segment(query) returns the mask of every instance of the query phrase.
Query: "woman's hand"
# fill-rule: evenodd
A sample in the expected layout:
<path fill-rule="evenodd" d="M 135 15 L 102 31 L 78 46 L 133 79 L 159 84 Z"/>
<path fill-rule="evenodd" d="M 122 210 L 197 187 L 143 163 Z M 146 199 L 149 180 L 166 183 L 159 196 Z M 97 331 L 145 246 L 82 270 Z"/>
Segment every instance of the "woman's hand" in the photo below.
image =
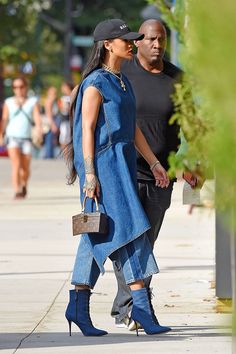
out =
<path fill-rule="evenodd" d="M 89 173 L 85 175 L 85 182 L 83 187 L 83 191 L 87 197 L 92 198 L 96 197 L 95 196 L 99 198 L 100 194 L 100 184 L 95 174 L 91 173 Z"/>
<path fill-rule="evenodd" d="M 170 181 L 165 169 L 164 169 L 160 163 L 161 162 L 157 162 L 151 169 L 152 172 L 154 176 L 156 181 L 155 185 L 162 188 L 167 188 L 169 184 Z"/>

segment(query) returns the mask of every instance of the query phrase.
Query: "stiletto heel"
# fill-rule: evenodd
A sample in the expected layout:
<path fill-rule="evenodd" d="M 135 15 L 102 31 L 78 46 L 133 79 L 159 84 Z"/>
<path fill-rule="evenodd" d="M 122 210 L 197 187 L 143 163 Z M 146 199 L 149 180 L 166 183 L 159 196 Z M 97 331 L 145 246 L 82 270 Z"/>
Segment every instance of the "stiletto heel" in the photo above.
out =
<path fill-rule="evenodd" d="M 85 289 L 76 291 L 74 290 L 70 290 L 70 300 L 66 310 L 65 316 L 69 324 L 69 333 L 71 337 L 71 322 L 75 323 L 80 329 L 84 336 L 100 336 L 108 334 L 106 331 L 95 328 L 92 323 L 89 312 L 89 301 L 91 294 L 90 290 Z"/>
<path fill-rule="evenodd" d="M 138 325 L 136 321 L 134 321 L 135 323 L 136 335 L 139 336 L 138 331 Z"/>
<path fill-rule="evenodd" d="M 68 320 L 69 328 L 69 336 L 71 336 L 71 322 L 72 321 Z"/>
<path fill-rule="evenodd" d="M 152 308 L 150 297 L 146 288 L 142 288 L 142 289 L 131 291 L 133 299 L 133 306 L 132 308 L 131 317 L 135 323 L 137 336 L 138 335 L 137 322 L 142 326 L 146 334 L 152 335 L 154 334 L 158 334 L 170 331 L 171 329 L 170 327 L 162 326 L 159 323 L 155 315 L 153 307 Z"/>

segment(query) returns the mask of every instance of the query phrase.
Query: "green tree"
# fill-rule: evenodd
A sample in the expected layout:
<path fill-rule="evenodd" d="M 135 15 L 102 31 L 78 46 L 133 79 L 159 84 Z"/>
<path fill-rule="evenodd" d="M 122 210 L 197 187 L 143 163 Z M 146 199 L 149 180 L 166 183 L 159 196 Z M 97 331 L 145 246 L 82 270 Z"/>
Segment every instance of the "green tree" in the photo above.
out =
<path fill-rule="evenodd" d="M 188 149 L 177 157 L 171 156 L 172 170 L 181 165 L 193 166 L 195 159 L 200 161 L 201 173 L 207 175 L 207 168 L 210 163 L 215 167 L 218 188 L 216 208 L 225 212 L 229 216 L 226 220 L 226 226 L 231 233 L 236 229 L 235 219 L 236 215 L 236 201 L 235 192 L 236 166 L 234 162 L 236 154 L 236 126 L 235 113 L 236 109 L 235 92 L 236 77 L 235 73 L 236 51 L 234 44 L 236 39 L 234 14 L 236 10 L 236 4 L 234 0 L 228 0 L 224 3 L 207 0 L 203 2 L 190 0 L 185 1 L 177 0 L 174 11 L 170 11 L 163 0 L 153 0 L 162 10 L 166 22 L 180 33 L 180 59 L 186 74 L 183 84 L 178 86 L 174 99 L 177 111 L 172 119 L 177 119 L 180 123 L 188 141 Z M 233 292 L 234 301 L 236 300 L 235 277 L 235 265 L 232 266 Z M 232 255 L 235 250 L 235 238 L 232 237 Z M 236 333 L 236 322 L 234 328 Z"/>
<path fill-rule="evenodd" d="M 58 39 L 57 35 L 53 32 L 47 24 L 42 24 L 39 19 L 39 14 L 43 11 L 48 11 L 51 5 L 50 1 L 17 0 L 13 1 L 4 0 L 0 0 L 0 61 L 4 64 L 17 64 L 17 68 L 18 68 L 27 61 L 30 61 L 36 69 L 36 84 L 40 84 L 40 76 L 58 74 L 61 70 L 61 59 L 62 45 Z M 13 74 L 13 76 L 19 74 L 18 69 Z"/>
<path fill-rule="evenodd" d="M 233 89 L 235 84 L 234 66 L 236 53 L 232 46 L 235 39 L 234 23 L 232 18 L 236 5 L 233 0 L 228 0 L 223 8 L 219 5 L 211 6 L 213 1 L 207 0 L 208 6 L 199 4 L 199 2 L 177 0 L 174 10 L 170 10 L 164 0 L 154 0 L 155 4 L 161 9 L 165 22 L 172 28 L 178 31 L 180 40 L 180 60 L 185 73 L 183 83 L 178 85 L 175 96 L 173 97 L 176 108 L 176 112 L 171 121 L 178 120 L 188 141 L 188 149 L 181 155 L 171 159 L 173 168 L 182 164 L 192 167 L 197 158 L 201 164 L 203 173 L 207 173 L 207 168 L 211 162 L 223 177 L 222 194 L 219 200 L 227 207 L 236 206 L 236 199 L 232 189 L 236 176 L 236 165 L 231 163 L 236 155 L 236 142 L 235 138 L 236 128 L 236 121 L 234 115 L 235 102 Z"/>
<path fill-rule="evenodd" d="M 68 1 L 62 0 L 0 0 L 0 61 L 4 63 L 23 64 L 26 60 L 30 60 L 36 67 L 36 75 L 34 78 L 34 84 L 41 85 L 56 84 L 63 76 L 63 65 L 65 48 L 70 40 L 69 35 L 65 44 L 66 21 L 65 10 Z M 115 0 L 111 2 L 110 0 L 98 0 L 95 2 L 91 0 L 81 0 L 79 1 L 71 0 L 71 27 L 79 34 L 91 35 L 94 28 L 97 23 L 105 18 L 120 17 L 126 19 L 132 28 L 137 29 L 140 23 L 140 11 L 146 4 L 146 0 L 135 0 L 125 1 Z"/>
<path fill-rule="evenodd" d="M 189 61 L 187 49 L 188 44 L 187 17 L 187 1 L 179 0 L 175 1 L 175 7 L 171 9 L 167 4 L 165 0 L 151 0 L 151 2 L 157 5 L 161 12 L 163 19 L 170 29 L 174 30 L 178 33 L 179 49 L 179 60 L 184 70 L 183 81 L 176 85 L 176 92 L 173 97 L 175 108 L 175 113 L 172 117 L 170 123 L 177 121 L 181 127 L 183 135 L 182 137 L 183 143 L 179 153 L 177 155 L 173 154 L 169 156 L 170 166 L 169 174 L 174 176 L 177 169 L 188 169 L 193 171 L 197 174 L 199 178 L 204 178 L 212 173 L 212 164 L 209 163 L 211 160 L 208 153 L 205 148 L 209 139 L 213 133 L 213 126 L 212 121 L 206 113 L 207 107 L 207 103 L 203 98 L 198 82 Z"/>
<path fill-rule="evenodd" d="M 140 17 L 140 12 L 147 4 L 146 0 L 128 0 L 130 1 L 122 0 L 99 0 L 95 1 L 91 0 L 79 0 L 80 6 L 80 16 L 78 16 L 74 23 L 78 25 L 79 29 L 83 30 L 84 29 L 90 30 L 90 35 L 97 23 L 107 18 L 119 18 L 123 19 L 128 22 L 131 28 L 136 30 L 139 28 L 141 20 Z"/>

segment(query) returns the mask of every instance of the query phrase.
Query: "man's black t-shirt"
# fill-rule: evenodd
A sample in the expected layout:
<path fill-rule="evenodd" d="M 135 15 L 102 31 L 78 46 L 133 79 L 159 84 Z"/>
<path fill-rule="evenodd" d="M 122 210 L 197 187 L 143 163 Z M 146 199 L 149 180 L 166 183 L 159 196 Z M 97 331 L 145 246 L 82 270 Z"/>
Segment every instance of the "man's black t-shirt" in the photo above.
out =
<path fill-rule="evenodd" d="M 171 96 L 174 92 L 174 87 L 181 75 L 181 70 L 171 63 L 164 60 L 164 67 L 162 72 L 158 73 L 150 73 L 141 66 L 136 56 L 130 61 L 125 61 L 122 65 L 122 71 L 128 78 L 132 85 L 136 99 L 136 113 L 137 123 L 143 133 L 153 152 L 157 157 L 165 169 L 169 169 L 168 160 L 169 153 L 172 151 L 176 152 L 180 143 L 179 136 L 179 127 L 177 124 L 169 125 L 170 118 L 174 112 L 174 108 Z M 154 178 L 149 166 L 142 156 L 138 154 L 137 159 L 138 179 L 147 180 L 153 180 Z"/>

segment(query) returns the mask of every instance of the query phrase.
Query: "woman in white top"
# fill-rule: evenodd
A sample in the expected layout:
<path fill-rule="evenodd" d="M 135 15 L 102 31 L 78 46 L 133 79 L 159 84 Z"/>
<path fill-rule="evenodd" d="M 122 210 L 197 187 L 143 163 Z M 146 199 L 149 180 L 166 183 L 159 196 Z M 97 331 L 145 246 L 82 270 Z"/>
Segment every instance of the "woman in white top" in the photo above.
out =
<path fill-rule="evenodd" d="M 63 82 L 61 86 L 61 89 L 62 95 L 59 102 L 60 104 L 60 109 L 61 117 L 60 130 L 59 141 L 61 149 L 62 151 L 70 141 L 71 139 L 70 128 L 69 117 L 70 101 L 70 97 L 73 87 L 72 83 L 67 82 Z"/>
<path fill-rule="evenodd" d="M 2 135 L 6 134 L 8 152 L 12 165 L 12 181 L 15 194 L 15 199 L 21 199 L 25 197 L 27 193 L 27 185 L 30 173 L 30 166 L 32 146 L 31 135 L 32 126 L 35 125 L 39 135 L 41 134 L 41 119 L 38 102 L 36 97 L 27 97 L 28 86 L 25 77 L 20 77 L 13 80 L 12 88 L 15 95 L 6 99 L 3 107 L 2 122 Z"/>
<path fill-rule="evenodd" d="M 46 159 L 53 158 L 54 158 L 54 152 L 55 148 L 58 144 L 59 128 L 60 123 L 58 102 L 57 95 L 57 91 L 56 87 L 52 86 L 50 86 L 47 91 L 46 96 L 44 102 L 44 108 L 45 116 L 44 116 L 49 127 L 49 131 L 45 133 L 44 138 L 44 144 L 45 152 L 43 157 Z"/>

